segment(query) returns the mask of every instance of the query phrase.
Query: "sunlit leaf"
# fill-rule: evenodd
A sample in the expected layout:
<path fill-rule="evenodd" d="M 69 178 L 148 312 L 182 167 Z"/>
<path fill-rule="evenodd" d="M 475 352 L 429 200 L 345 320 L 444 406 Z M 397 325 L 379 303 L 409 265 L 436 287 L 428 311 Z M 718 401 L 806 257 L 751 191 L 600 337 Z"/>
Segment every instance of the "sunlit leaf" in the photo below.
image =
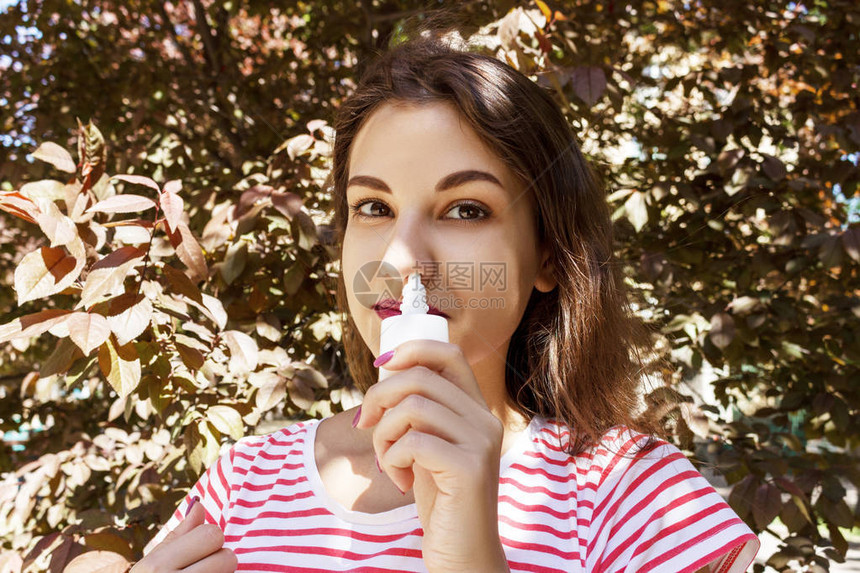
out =
<path fill-rule="evenodd" d="M 68 317 L 71 311 L 59 309 L 48 309 L 20 317 L 0 326 L 0 343 L 9 341 L 18 338 L 25 338 L 39 335 L 47 331 L 60 322 L 65 321 Z"/>
<path fill-rule="evenodd" d="M 63 573 L 125 573 L 132 564 L 126 558 L 119 554 L 111 551 L 101 551 L 90 551 L 82 554 L 76 557 L 63 569 Z"/>
<path fill-rule="evenodd" d="M 205 260 L 205 256 L 199 244 L 188 227 L 185 223 L 179 223 L 175 231 L 170 234 L 170 241 L 176 251 L 178 257 L 186 266 L 190 272 L 190 277 L 193 282 L 199 282 L 208 276 L 208 268 Z"/>
<path fill-rule="evenodd" d="M 150 324 L 153 312 L 153 307 L 151 301 L 143 295 L 137 295 L 133 293 L 127 293 L 111 301 L 110 312 L 106 319 L 111 331 L 115 334 L 117 342 L 120 346 L 124 345 L 140 336 Z"/>
<path fill-rule="evenodd" d="M 640 232 L 648 222 L 648 214 L 646 196 L 644 192 L 634 191 L 627 200 L 624 205 L 627 218 L 633 226 L 636 231 Z"/>
<path fill-rule="evenodd" d="M 78 238 L 78 231 L 72 219 L 62 214 L 57 206 L 52 200 L 46 199 L 36 199 L 35 201 L 38 207 L 35 217 L 40 227 L 51 242 L 51 247 L 65 246 Z"/>
<path fill-rule="evenodd" d="M 547 20 L 551 20 L 552 16 L 552 12 L 546 3 L 541 0 L 536 0 L 538 7 L 544 16 Z"/>
<path fill-rule="evenodd" d="M 77 169 L 76 165 L 71 155 L 65 149 L 53 142 L 44 142 L 32 153 L 32 157 L 51 164 L 62 171 L 69 173 L 75 173 Z"/>
<path fill-rule="evenodd" d="M 26 255 L 21 261 L 15 271 L 15 288 L 19 305 L 31 300 L 34 300 L 60 292 L 72 284 L 78 276 L 83 266 L 83 261 L 70 254 L 63 247 L 43 247 Z"/>
<path fill-rule="evenodd" d="M 206 409 L 206 418 L 223 434 L 229 435 L 232 439 L 237 440 L 243 437 L 244 433 L 244 428 L 241 415 L 236 409 L 225 405 L 216 405 Z"/>
<path fill-rule="evenodd" d="M 216 298 L 206 294 L 202 294 L 203 307 L 208 311 L 209 315 L 218 327 L 220 330 L 226 327 L 228 316 L 221 301 Z"/>
<path fill-rule="evenodd" d="M 17 217 L 33 223 L 37 222 L 34 217 L 38 210 L 35 204 L 27 197 L 17 192 L 0 193 L 0 209 Z"/>
<path fill-rule="evenodd" d="M 74 343 L 79 347 L 85 356 L 90 354 L 91 351 L 104 343 L 107 339 L 111 332 L 107 321 L 104 316 L 98 314 L 83 312 L 75 312 L 67 318 L 66 323 L 69 330 L 69 336 Z"/>
<path fill-rule="evenodd" d="M 254 370 L 258 363 L 258 348 L 256 343 L 251 337 L 244 333 L 234 330 L 230 330 L 222 333 L 222 337 L 230 352 L 230 371 L 235 374 L 246 374 Z"/>
<path fill-rule="evenodd" d="M 87 276 L 81 296 L 81 304 L 87 308 L 99 300 L 102 296 L 120 291 L 126 278 L 135 266 L 142 261 L 146 254 L 145 250 L 132 246 L 124 246 L 109 254 L 94 264 Z"/>
<path fill-rule="evenodd" d="M 160 188 L 151 178 L 143 176 L 133 175 L 115 175 L 111 178 L 118 179 L 125 182 L 148 187 L 156 191 L 160 192 Z"/>
<path fill-rule="evenodd" d="M 121 213 L 136 213 L 156 207 L 156 203 L 151 199 L 139 195 L 129 194 L 121 194 L 110 197 L 91 206 L 86 212 Z"/>
<path fill-rule="evenodd" d="M 180 196 L 174 192 L 164 191 L 159 196 L 159 202 L 162 212 L 164 213 L 168 228 L 172 234 L 176 231 L 181 222 L 184 206 L 184 202 Z"/>
<path fill-rule="evenodd" d="M 126 397 L 137 388 L 141 377 L 141 367 L 138 354 L 133 344 L 117 346 L 112 338 L 108 338 L 99 349 L 98 358 L 99 367 L 107 380 L 120 397 Z"/>
<path fill-rule="evenodd" d="M 46 199 L 51 201 L 64 200 L 65 196 L 65 190 L 66 186 L 63 182 L 54 180 L 39 180 L 41 181 L 30 182 L 23 185 L 20 190 L 21 194 L 33 200 L 38 199 Z"/>

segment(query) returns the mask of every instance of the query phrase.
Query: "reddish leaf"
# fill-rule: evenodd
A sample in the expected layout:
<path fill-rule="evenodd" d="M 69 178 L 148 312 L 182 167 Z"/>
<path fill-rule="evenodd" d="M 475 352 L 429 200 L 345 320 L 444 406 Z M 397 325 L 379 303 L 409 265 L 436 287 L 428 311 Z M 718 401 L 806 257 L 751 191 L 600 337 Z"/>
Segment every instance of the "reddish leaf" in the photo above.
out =
<path fill-rule="evenodd" d="M 77 312 L 69 316 L 66 322 L 68 326 L 70 339 L 79 347 L 85 356 L 89 355 L 93 349 L 97 348 L 105 342 L 109 336 L 111 331 L 105 317 L 101 315 L 97 314 L 82 312 Z"/>
<path fill-rule="evenodd" d="M 186 224 L 180 222 L 175 231 L 169 234 L 171 243 L 174 247 L 179 258 L 191 272 L 191 280 L 196 283 L 204 279 L 208 276 L 208 270 L 202 249 Z"/>
<path fill-rule="evenodd" d="M 113 339 L 109 338 L 99 349 L 98 358 L 99 367 L 109 383 L 120 397 L 124 398 L 134 391 L 140 382 L 141 372 L 141 366 L 137 352 L 133 344 L 128 344 L 121 346 L 115 345 Z"/>
<path fill-rule="evenodd" d="M 160 192 L 159 186 L 150 178 L 142 176 L 132 175 L 115 175 L 111 178 L 118 179 L 125 182 L 145 186 Z"/>
<path fill-rule="evenodd" d="M 81 296 L 81 305 L 89 307 L 105 294 L 115 292 L 121 288 L 125 279 L 134 267 L 138 263 L 144 258 L 146 252 L 138 247 L 130 246 L 124 246 L 111 253 L 93 265 L 87 278 Z"/>
<path fill-rule="evenodd" d="M 29 301 L 37 299 L 57 293 L 70 286 L 79 275 L 85 261 L 81 260 L 69 254 L 62 247 L 43 247 L 38 250 L 30 253 L 22 259 L 15 271 L 15 287 L 19 305 Z"/>
<path fill-rule="evenodd" d="M 596 67 L 575 67 L 570 75 L 570 80 L 573 86 L 574 93 L 588 105 L 592 107 L 601 97 L 606 89 L 607 83 L 605 73 L 602 68 Z"/>
<path fill-rule="evenodd" d="M 36 223 L 34 215 L 38 213 L 38 209 L 31 199 L 17 192 L 0 193 L 0 209 L 22 219 L 32 223 Z"/>
<path fill-rule="evenodd" d="M 203 365 L 205 358 L 202 352 L 197 349 L 178 342 L 176 344 L 176 348 L 183 362 L 190 370 L 195 371 L 200 369 Z"/>
<path fill-rule="evenodd" d="M 56 168 L 68 173 L 76 173 L 77 170 L 76 165 L 71 155 L 64 148 L 53 142 L 43 142 L 32 154 L 33 157 L 45 162 L 52 164 Z"/>
<path fill-rule="evenodd" d="M 162 192 L 159 197 L 159 202 L 166 219 L 169 232 L 171 233 L 175 232 L 181 223 L 182 215 L 184 207 L 184 203 L 181 197 L 175 193 L 169 192 Z"/>
<path fill-rule="evenodd" d="M 73 538 L 63 534 L 61 543 L 51 551 L 49 573 L 60 573 L 66 570 L 67 564 L 82 553 L 84 547 L 80 544 L 75 542 Z"/>
<path fill-rule="evenodd" d="M 711 321 L 711 326 L 709 336 L 714 345 L 723 350 L 730 345 L 735 335 L 735 327 L 733 318 L 727 313 L 721 312 L 712 316 Z"/>
<path fill-rule="evenodd" d="M 854 261 L 860 263 L 860 228 L 849 228 L 842 234 L 841 238 L 844 250 Z"/>
<path fill-rule="evenodd" d="M 303 203 L 301 197 L 294 193 L 290 192 L 283 193 L 277 192 L 273 192 L 271 196 L 272 203 L 276 210 L 288 218 L 291 219 L 302 210 Z"/>
<path fill-rule="evenodd" d="M 153 200 L 143 196 L 131 194 L 123 194 L 110 197 L 91 206 L 86 212 L 121 213 L 136 213 L 156 207 L 156 203 Z"/>
<path fill-rule="evenodd" d="M 181 294 L 194 301 L 203 304 L 203 299 L 199 289 L 185 273 L 169 265 L 165 264 L 162 268 L 163 273 L 167 278 L 175 294 Z"/>
<path fill-rule="evenodd" d="M 785 178 L 787 171 L 785 165 L 781 160 L 773 156 L 764 153 L 764 159 L 762 163 L 762 168 L 766 176 L 772 180 L 778 182 Z"/>
<path fill-rule="evenodd" d="M 773 485 L 768 483 L 764 483 L 759 486 L 755 492 L 752 508 L 753 516 L 757 527 L 764 529 L 777 517 L 782 507 L 780 490 Z"/>
<path fill-rule="evenodd" d="M 54 326 L 67 319 L 70 313 L 68 310 L 56 309 L 48 309 L 14 319 L 10 322 L 0 326 L 0 343 L 19 338 L 26 338 L 39 335 L 46 332 Z"/>

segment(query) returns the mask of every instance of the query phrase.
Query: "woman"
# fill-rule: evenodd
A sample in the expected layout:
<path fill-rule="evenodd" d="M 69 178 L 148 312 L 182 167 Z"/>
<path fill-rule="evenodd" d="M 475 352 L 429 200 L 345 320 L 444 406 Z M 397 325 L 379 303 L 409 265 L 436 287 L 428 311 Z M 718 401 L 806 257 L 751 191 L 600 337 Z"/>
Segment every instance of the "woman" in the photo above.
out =
<path fill-rule="evenodd" d="M 450 571 L 744 571 L 758 548 L 758 540 L 676 448 L 634 430 L 638 365 L 632 358 L 642 333 L 630 318 L 612 254 L 611 222 L 604 196 L 575 143 L 574 136 L 554 101 L 526 77 L 495 59 L 452 50 L 433 39 L 403 43 L 376 61 L 338 113 L 332 176 L 342 260 L 339 300 L 348 317 L 346 347 L 352 377 L 366 395 L 362 407 L 322 420 L 304 422 L 267 436 L 244 438 L 203 475 L 134 571 Z M 382 310 L 357 289 L 352 278 L 373 264 L 405 278 L 416 269 L 422 273 L 434 311 L 448 318 L 450 343 L 415 339 L 377 357 Z M 383 365 L 394 374 L 377 383 L 377 369 Z M 377 275 L 371 287 L 381 287 L 386 277 Z"/>

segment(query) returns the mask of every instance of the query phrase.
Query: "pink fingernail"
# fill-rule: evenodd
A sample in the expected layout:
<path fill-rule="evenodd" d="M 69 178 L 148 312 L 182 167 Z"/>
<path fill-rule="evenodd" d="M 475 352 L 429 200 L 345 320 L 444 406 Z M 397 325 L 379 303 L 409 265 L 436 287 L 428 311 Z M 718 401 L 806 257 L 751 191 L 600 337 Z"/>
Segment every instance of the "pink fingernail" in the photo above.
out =
<path fill-rule="evenodd" d="M 374 459 L 376 464 L 377 470 L 378 468 L 379 473 L 383 473 L 383 470 L 380 465 L 377 457 L 374 454 Z"/>
<path fill-rule="evenodd" d="M 395 350 L 391 350 L 386 352 L 381 355 L 374 361 L 373 366 L 377 368 L 386 363 L 393 357 Z"/>
<path fill-rule="evenodd" d="M 353 428 L 357 427 L 361 414 L 361 407 L 360 405 L 354 417 L 352 424 Z"/>
<path fill-rule="evenodd" d="M 197 496 L 193 496 L 186 510 L 185 514 L 186 518 L 190 513 L 191 509 L 193 508 L 194 504 L 200 501 L 200 498 Z"/>

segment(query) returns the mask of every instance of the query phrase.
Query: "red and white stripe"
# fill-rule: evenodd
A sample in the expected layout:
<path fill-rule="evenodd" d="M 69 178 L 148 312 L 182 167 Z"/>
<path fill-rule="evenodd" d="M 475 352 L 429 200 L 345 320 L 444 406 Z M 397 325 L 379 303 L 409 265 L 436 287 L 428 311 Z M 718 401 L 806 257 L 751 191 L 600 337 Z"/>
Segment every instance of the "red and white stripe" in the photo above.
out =
<path fill-rule="evenodd" d="M 747 569 L 760 545 L 758 539 L 676 447 L 662 441 L 645 453 L 640 448 L 647 437 L 618 428 L 609 432 L 599 447 L 572 458 L 558 445 L 568 432 L 552 421 L 536 418 L 515 445 L 502 457 L 499 488 L 499 532 L 511 571 L 604 573 L 635 572 L 691 573 L 705 566 L 718 573 L 738 573 Z M 377 514 L 348 511 L 327 496 L 313 459 L 313 442 L 318 422 L 311 419 L 267 436 L 241 439 L 202 476 L 150 547 L 181 522 L 191 496 L 200 496 L 208 522 L 218 524 L 225 533 L 225 545 L 237 553 L 240 571 L 280 572 L 345 571 L 426 571 L 421 554 L 422 531 L 414 504 Z"/>

